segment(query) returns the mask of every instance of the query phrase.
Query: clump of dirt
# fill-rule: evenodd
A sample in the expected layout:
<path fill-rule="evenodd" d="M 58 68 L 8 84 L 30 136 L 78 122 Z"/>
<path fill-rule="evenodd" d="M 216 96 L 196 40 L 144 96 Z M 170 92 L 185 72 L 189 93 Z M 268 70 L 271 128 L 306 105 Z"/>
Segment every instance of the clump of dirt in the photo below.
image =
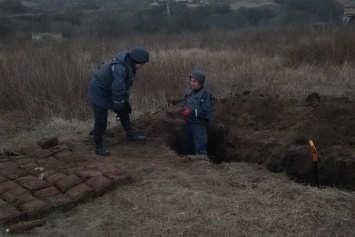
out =
<path fill-rule="evenodd" d="M 309 140 L 313 140 L 319 153 L 318 167 L 319 183 L 323 185 L 333 186 L 345 189 L 355 190 L 354 176 L 355 162 L 353 147 L 355 143 L 355 108 L 354 103 L 346 98 L 323 97 L 315 93 L 310 94 L 304 101 L 274 97 L 252 92 L 217 100 L 214 105 L 213 119 L 209 125 L 208 132 L 209 139 L 208 146 L 208 151 L 214 163 L 234 161 L 243 161 L 262 165 L 274 172 L 285 172 L 298 181 L 315 184 L 315 170 L 309 145 Z M 182 119 L 168 119 L 162 111 L 139 119 L 136 123 L 137 130 L 143 130 L 148 137 L 159 138 L 179 154 L 183 156 L 186 152 L 185 126 Z"/>

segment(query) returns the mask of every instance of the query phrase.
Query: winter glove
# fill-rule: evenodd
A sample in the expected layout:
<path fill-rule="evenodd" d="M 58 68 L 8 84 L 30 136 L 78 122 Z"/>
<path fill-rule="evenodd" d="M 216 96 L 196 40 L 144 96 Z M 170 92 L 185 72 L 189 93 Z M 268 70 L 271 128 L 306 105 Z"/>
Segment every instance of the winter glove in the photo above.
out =
<path fill-rule="evenodd" d="M 116 110 L 121 111 L 125 109 L 125 101 L 123 100 L 118 102 L 116 101 L 114 101 L 113 104 L 113 109 Z"/>
<path fill-rule="evenodd" d="M 113 104 L 113 110 L 118 114 L 116 115 L 123 114 L 125 110 L 125 104 L 123 99 L 122 101 L 118 102 L 114 101 Z"/>
<path fill-rule="evenodd" d="M 185 117 L 189 116 L 190 114 L 190 109 L 186 107 L 183 109 L 186 109 L 182 112 L 182 116 Z"/>

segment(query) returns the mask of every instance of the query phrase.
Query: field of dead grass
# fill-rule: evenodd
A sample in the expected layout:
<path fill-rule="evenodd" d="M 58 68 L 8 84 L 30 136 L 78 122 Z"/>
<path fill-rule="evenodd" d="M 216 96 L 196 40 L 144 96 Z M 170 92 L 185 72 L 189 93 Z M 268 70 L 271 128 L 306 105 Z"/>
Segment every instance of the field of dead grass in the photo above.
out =
<path fill-rule="evenodd" d="M 195 69 L 205 70 L 207 77 L 206 85 L 218 99 L 247 90 L 251 90 L 291 98 L 302 99 L 310 93 L 315 91 L 322 95 L 345 96 L 354 97 L 354 81 L 350 79 L 354 73 L 354 47 L 352 42 L 353 28 L 328 27 L 326 28 L 301 27 L 297 28 L 270 28 L 242 30 L 235 32 L 220 31 L 178 34 L 174 35 L 152 35 L 128 36 L 123 39 L 68 39 L 58 42 L 46 41 L 34 43 L 26 40 L 16 40 L 6 43 L 0 43 L 0 67 L 2 74 L 0 85 L 0 128 L 1 133 L 8 135 L 21 128 L 20 124 L 30 124 L 34 120 L 48 119 L 52 117 L 61 117 L 67 119 L 88 119 L 92 111 L 86 99 L 87 88 L 93 71 L 104 61 L 112 59 L 118 51 L 125 50 L 140 44 L 151 51 L 151 60 L 137 75 L 137 80 L 132 90 L 132 103 L 136 111 L 155 111 L 166 105 L 167 99 L 174 98 L 181 98 L 188 86 L 188 74 Z"/>
<path fill-rule="evenodd" d="M 70 212 L 51 214 L 45 225 L 18 236 L 120 236 L 259 236 L 352 236 L 355 230 L 355 195 L 335 188 L 317 188 L 293 182 L 285 175 L 271 173 L 261 166 L 243 163 L 225 163 L 218 165 L 196 161 L 187 161 L 178 156 L 160 139 L 156 137 L 143 146 L 120 144 L 114 151 L 115 155 L 107 159 L 117 162 L 119 167 L 130 170 L 135 182 L 127 186 L 118 188 L 95 200 L 80 205 Z M 70 122 L 57 119 L 48 124 L 43 124 L 28 132 L 9 142 L 15 145 L 42 138 L 44 134 L 58 135 L 61 141 L 67 143 L 75 150 L 85 151 L 91 155 L 90 148 L 82 142 L 87 138 L 88 126 L 84 123 L 76 121 Z M 110 129 L 114 126 L 111 122 Z"/>
<path fill-rule="evenodd" d="M 354 99 L 354 65 L 351 29 L 327 28 L 319 30 L 307 28 L 302 29 L 261 30 L 255 29 L 236 32 L 202 32 L 197 34 L 159 35 L 128 37 L 124 40 L 104 40 L 76 39 L 50 43 L 15 42 L 1 45 L 0 66 L 2 74 L 0 82 L 0 134 L 1 148 L 20 145 L 49 136 L 58 136 L 60 141 L 68 143 L 72 149 L 92 153 L 91 145 L 83 143 L 92 127 L 91 109 L 85 98 L 87 86 L 92 72 L 101 61 L 110 59 L 119 51 L 139 44 L 151 50 L 152 60 L 139 73 L 132 91 L 132 103 L 135 112 L 156 111 L 165 106 L 167 99 L 181 97 L 188 86 L 188 74 L 194 69 L 204 70 L 207 75 L 207 85 L 218 99 L 247 90 L 256 91 L 288 98 L 304 99 L 310 92 L 317 92 L 322 95 L 345 96 Z M 140 147 L 120 145 L 113 158 L 124 168 L 130 169 L 134 175 L 135 182 L 127 187 L 120 188 L 92 202 L 88 202 L 65 214 L 52 214 L 46 225 L 22 236 L 313 236 L 351 236 L 355 231 L 354 194 L 331 188 L 319 189 L 295 183 L 282 174 L 272 174 L 260 166 L 235 163 L 216 165 L 197 162 L 185 162 L 162 141 L 157 138 L 147 146 Z M 115 124 L 114 118 L 110 117 L 111 127 Z M 339 37 L 348 33 L 349 39 Z"/>

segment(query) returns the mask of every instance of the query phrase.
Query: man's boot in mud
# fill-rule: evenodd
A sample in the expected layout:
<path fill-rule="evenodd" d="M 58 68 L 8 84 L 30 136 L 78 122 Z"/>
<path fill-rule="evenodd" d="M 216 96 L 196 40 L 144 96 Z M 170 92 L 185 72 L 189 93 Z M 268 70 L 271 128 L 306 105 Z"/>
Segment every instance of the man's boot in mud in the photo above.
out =
<path fill-rule="evenodd" d="M 146 137 L 141 135 L 135 135 L 132 130 L 128 131 L 126 134 L 127 140 L 128 142 L 132 142 L 145 143 L 146 141 Z"/>
<path fill-rule="evenodd" d="M 97 155 L 104 156 L 109 156 L 110 154 L 110 152 L 108 148 L 104 147 L 100 144 L 96 144 L 98 145 L 95 145 L 95 152 Z"/>

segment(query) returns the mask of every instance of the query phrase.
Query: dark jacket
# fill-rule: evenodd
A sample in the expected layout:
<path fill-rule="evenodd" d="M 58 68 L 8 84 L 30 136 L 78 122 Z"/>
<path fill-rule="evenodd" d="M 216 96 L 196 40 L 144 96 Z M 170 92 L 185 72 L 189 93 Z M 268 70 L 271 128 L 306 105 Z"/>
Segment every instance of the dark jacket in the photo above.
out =
<path fill-rule="evenodd" d="M 212 96 L 210 92 L 203 87 L 199 88 L 201 89 L 197 90 L 190 89 L 185 96 L 184 106 L 190 109 L 190 115 L 184 119 L 188 122 L 194 123 L 209 122 L 212 116 Z"/>
<path fill-rule="evenodd" d="M 88 98 L 91 103 L 98 107 L 105 109 L 113 109 L 113 101 L 129 101 L 129 90 L 132 85 L 135 78 L 135 65 L 129 56 L 129 53 L 124 51 L 125 52 L 120 52 L 114 60 L 119 62 L 112 63 L 108 68 L 104 63 L 94 74 L 90 83 L 88 93 Z"/>

